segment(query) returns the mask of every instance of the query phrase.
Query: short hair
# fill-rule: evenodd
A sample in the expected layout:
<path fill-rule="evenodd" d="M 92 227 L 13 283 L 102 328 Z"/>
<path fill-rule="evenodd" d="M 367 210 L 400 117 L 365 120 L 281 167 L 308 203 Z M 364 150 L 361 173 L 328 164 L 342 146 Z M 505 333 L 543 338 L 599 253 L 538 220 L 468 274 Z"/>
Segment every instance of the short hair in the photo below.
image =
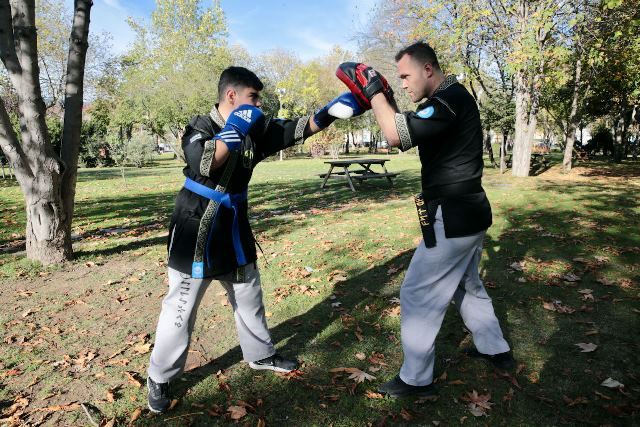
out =
<path fill-rule="evenodd" d="M 240 87 L 248 87 L 260 91 L 265 87 L 256 74 L 246 68 L 237 66 L 230 66 L 221 73 L 218 85 L 218 98 L 220 102 L 223 99 L 225 91 L 229 86 Z"/>
<path fill-rule="evenodd" d="M 435 69 L 441 69 L 435 52 L 431 46 L 427 43 L 423 42 L 416 42 L 404 48 L 398 52 L 395 56 L 395 62 L 399 61 L 404 55 L 408 55 L 415 60 L 422 64 L 430 63 Z"/>

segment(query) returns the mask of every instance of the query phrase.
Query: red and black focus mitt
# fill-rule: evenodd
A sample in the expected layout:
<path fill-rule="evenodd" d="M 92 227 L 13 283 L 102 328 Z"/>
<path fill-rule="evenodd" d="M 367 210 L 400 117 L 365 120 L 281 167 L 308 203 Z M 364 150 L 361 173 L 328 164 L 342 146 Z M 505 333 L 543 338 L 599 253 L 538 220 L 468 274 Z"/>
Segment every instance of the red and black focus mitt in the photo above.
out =
<path fill-rule="evenodd" d="M 392 97 L 392 90 L 387 81 L 381 74 L 366 64 L 353 62 L 344 62 L 337 67 L 336 76 L 344 83 L 345 83 L 363 109 L 371 109 L 371 98 L 378 93 L 382 92 L 388 100 Z"/>

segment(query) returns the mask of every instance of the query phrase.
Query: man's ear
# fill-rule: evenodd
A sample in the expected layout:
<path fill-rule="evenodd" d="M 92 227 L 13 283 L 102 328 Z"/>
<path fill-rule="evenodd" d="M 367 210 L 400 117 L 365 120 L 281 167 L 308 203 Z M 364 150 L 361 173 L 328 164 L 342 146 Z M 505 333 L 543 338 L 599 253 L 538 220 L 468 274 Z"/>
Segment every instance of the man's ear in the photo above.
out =
<path fill-rule="evenodd" d="M 423 66 L 423 68 L 425 72 L 427 77 L 431 77 L 433 74 L 433 65 L 429 63 L 425 63 Z"/>
<path fill-rule="evenodd" d="M 230 105 L 235 105 L 235 102 L 237 98 L 237 93 L 235 89 L 231 87 L 230 87 L 226 90 L 225 97 L 227 101 Z"/>

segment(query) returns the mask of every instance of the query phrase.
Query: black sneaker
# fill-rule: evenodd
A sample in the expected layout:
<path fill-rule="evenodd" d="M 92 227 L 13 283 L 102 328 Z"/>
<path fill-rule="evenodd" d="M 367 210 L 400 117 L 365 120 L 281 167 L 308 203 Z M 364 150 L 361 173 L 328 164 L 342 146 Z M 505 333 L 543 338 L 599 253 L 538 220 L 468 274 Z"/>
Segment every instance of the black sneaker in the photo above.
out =
<path fill-rule="evenodd" d="M 437 392 L 433 383 L 422 386 L 416 386 L 405 383 L 398 375 L 392 380 L 384 384 L 378 388 L 378 392 L 389 397 L 395 397 L 393 398 L 410 396 L 421 397 L 427 397 L 436 395 Z"/>
<path fill-rule="evenodd" d="M 276 353 L 274 355 L 258 361 L 253 362 L 249 362 L 249 366 L 253 369 L 258 370 L 271 370 L 276 372 L 287 373 L 297 369 L 299 365 L 297 361 L 293 360 L 289 360 L 284 358 L 280 355 Z"/>
<path fill-rule="evenodd" d="M 481 358 L 487 360 L 493 364 L 497 368 L 503 370 L 510 370 L 516 367 L 516 362 L 514 358 L 511 351 L 509 351 L 493 355 L 484 354 L 479 352 L 476 348 L 467 348 L 463 349 L 463 353 L 470 357 L 475 358 Z"/>
<path fill-rule="evenodd" d="M 169 391 L 169 383 L 157 383 L 149 377 L 147 378 L 148 396 L 148 407 L 151 412 L 156 413 L 164 413 L 170 405 L 171 401 Z"/>

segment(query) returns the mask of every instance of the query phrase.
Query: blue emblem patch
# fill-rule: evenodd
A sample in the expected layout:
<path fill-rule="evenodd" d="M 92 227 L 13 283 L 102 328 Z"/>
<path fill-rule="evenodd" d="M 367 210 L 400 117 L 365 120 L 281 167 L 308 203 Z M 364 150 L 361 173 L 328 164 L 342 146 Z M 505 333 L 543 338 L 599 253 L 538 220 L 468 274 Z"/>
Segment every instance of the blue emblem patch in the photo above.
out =
<path fill-rule="evenodd" d="M 424 109 L 417 112 L 417 116 L 425 119 L 429 118 L 434 114 L 435 110 L 433 106 L 429 106 Z"/>

